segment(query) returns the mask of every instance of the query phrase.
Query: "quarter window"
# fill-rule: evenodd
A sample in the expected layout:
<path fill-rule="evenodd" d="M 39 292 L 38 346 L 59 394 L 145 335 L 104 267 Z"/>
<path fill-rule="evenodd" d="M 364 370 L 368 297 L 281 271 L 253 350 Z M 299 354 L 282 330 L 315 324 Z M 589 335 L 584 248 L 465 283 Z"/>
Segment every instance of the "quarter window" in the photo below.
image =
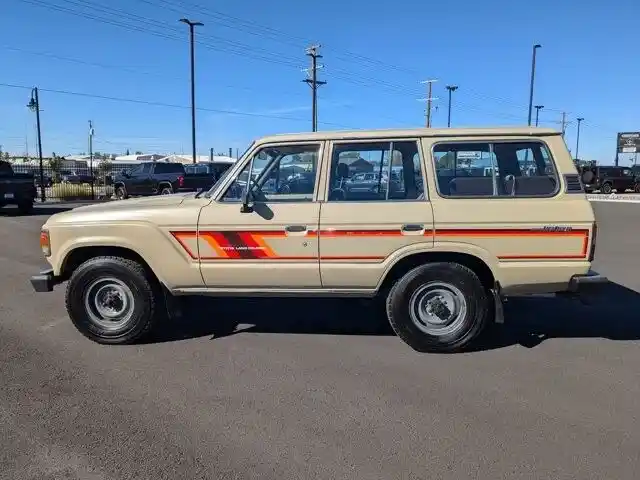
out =
<path fill-rule="evenodd" d="M 480 142 L 478 143 L 443 143 L 435 145 L 433 150 L 438 190 L 443 197 L 545 197 L 553 195 L 558 191 L 559 180 L 549 150 L 543 142 Z"/>
<path fill-rule="evenodd" d="M 355 143 L 336 144 L 333 149 L 328 201 L 359 201 L 418 200 L 424 198 L 424 185 L 420 158 L 416 141 L 408 141 L 388 142 Z"/>
<path fill-rule="evenodd" d="M 259 202 L 303 202 L 312 201 L 315 189 L 317 167 L 318 163 L 319 145 L 289 145 L 285 146 L 271 146 L 263 148 L 248 162 L 222 197 L 223 202 L 240 202 L 247 185 L 249 177 L 251 177 L 251 188 L 254 201 Z"/>

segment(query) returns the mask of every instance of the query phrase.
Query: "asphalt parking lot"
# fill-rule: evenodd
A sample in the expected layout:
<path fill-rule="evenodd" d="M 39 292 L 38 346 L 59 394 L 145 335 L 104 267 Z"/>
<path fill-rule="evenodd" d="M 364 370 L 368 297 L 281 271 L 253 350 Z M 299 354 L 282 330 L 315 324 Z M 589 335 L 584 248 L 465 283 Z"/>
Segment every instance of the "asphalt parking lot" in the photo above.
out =
<path fill-rule="evenodd" d="M 38 246 L 38 229 L 55 207 L 38 207 L 32 217 L 17 217 L 0 210 L 0 479 L 317 479 L 532 479 L 636 479 L 640 470 L 640 417 L 638 413 L 640 354 L 640 204 L 594 203 L 600 227 L 596 267 L 615 283 L 589 307 L 569 300 L 546 298 L 513 300 L 506 307 L 507 323 L 473 352 L 454 355 L 426 355 L 413 352 L 357 302 L 251 301 L 211 301 L 199 304 L 180 327 L 167 328 L 151 343 L 127 347 L 105 347 L 93 344 L 76 332 L 65 314 L 62 288 L 51 294 L 34 294 L 27 278 L 44 265 Z"/>

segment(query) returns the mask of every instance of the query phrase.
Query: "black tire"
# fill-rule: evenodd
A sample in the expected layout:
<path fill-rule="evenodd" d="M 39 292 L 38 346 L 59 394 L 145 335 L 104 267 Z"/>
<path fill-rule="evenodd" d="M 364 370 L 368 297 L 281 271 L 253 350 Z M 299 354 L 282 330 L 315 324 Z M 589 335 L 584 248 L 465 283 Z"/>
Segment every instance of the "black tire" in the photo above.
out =
<path fill-rule="evenodd" d="M 75 327 L 86 337 L 99 344 L 129 344 L 134 343 L 150 333 L 156 321 L 162 315 L 162 294 L 159 287 L 149 277 L 143 266 L 134 261 L 118 257 L 103 256 L 90 259 L 79 266 L 73 273 L 68 283 L 66 294 L 66 305 L 67 311 Z M 92 296 L 98 282 L 113 283 L 114 279 L 129 290 L 124 294 L 132 304 L 130 318 L 118 328 L 104 327 L 108 322 L 103 315 L 100 323 L 94 319 L 100 316 L 98 310 L 89 312 L 89 306 L 98 303 L 98 295 Z"/>
<path fill-rule="evenodd" d="M 491 318 L 491 310 L 486 290 L 475 273 L 465 266 L 451 262 L 436 262 L 417 267 L 405 274 L 392 288 L 387 298 L 386 307 L 388 319 L 394 331 L 405 343 L 418 352 L 451 352 L 462 351 L 481 334 L 485 326 Z M 466 313 L 453 323 L 457 328 L 434 335 L 435 326 L 429 326 L 424 323 L 419 327 L 420 321 L 412 319 L 412 295 L 421 293 L 422 288 L 434 282 L 451 287 L 458 292 L 466 305 Z"/>
<path fill-rule="evenodd" d="M 587 170 L 583 172 L 581 177 L 584 184 L 589 184 L 595 179 L 595 175 L 593 171 L 589 170 Z"/>
<path fill-rule="evenodd" d="M 18 204 L 18 211 L 20 215 L 27 215 L 32 213 L 34 207 L 33 202 L 29 201 L 30 202 L 22 202 Z"/>
<path fill-rule="evenodd" d="M 174 193 L 172 188 L 171 186 L 163 185 L 165 186 L 161 186 L 160 194 L 163 195 L 170 195 Z"/>
<path fill-rule="evenodd" d="M 121 185 L 115 188 L 115 195 L 116 199 L 121 200 L 125 200 L 128 196 L 126 190 L 124 186 Z"/>
<path fill-rule="evenodd" d="M 634 183 L 634 192 L 636 193 L 640 193 L 640 183 L 636 183 L 635 185 Z"/>
<path fill-rule="evenodd" d="M 612 192 L 612 185 L 609 183 L 604 183 L 601 187 L 600 191 L 604 194 L 611 194 Z"/>

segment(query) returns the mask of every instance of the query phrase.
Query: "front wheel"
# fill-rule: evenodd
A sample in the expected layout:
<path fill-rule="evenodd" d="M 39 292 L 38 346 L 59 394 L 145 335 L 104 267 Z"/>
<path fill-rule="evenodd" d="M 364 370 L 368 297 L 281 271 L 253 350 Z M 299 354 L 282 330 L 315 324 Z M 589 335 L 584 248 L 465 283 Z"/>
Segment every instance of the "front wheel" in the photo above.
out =
<path fill-rule="evenodd" d="M 66 308 L 75 327 L 86 337 L 97 343 L 106 344 L 132 344 L 150 332 L 159 313 L 158 298 L 158 289 L 149 278 L 144 268 L 138 262 L 118 257 L 96 257 L 85 262 L 76 269 L 70 278 L 66 292 Z"/>
<path fill-rule="evenodd" d="M 386 310 L 391 325 L 396 334 L 413 349 L 420 352 L 453 352 L 462 350 L 478 337 L 491 317 L 489 299 L 486 290 L 475 273 L 465 266 L 451 262 L 436 262 L 417 267 L 407 273 L 393 286 L 387 298 Z"/>

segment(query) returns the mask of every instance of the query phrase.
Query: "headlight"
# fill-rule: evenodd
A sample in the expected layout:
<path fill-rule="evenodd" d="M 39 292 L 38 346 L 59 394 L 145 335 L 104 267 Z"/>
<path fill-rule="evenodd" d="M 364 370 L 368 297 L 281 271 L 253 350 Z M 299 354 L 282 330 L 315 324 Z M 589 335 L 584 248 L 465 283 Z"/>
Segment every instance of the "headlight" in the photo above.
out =
<path fill-rule="evenodd" d="M 48 230 L 42 229 L 40 235 L 40 246 L 43 253 L 45 257 L 49 257 L 51 255 L 51 251 L 50 238 Z"/>

